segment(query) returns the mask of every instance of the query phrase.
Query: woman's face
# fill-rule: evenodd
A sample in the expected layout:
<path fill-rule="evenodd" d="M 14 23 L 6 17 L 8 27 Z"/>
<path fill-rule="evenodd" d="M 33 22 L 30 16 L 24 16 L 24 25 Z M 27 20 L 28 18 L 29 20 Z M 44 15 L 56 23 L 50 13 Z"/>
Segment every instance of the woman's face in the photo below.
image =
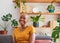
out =
<path fill-rule="evenodd" d="M 27 20 L 27 19 L 26 15 L 21 15 L 20 18 L 19 22 L 21 26 L 24 26 L 26 24 Z"/>

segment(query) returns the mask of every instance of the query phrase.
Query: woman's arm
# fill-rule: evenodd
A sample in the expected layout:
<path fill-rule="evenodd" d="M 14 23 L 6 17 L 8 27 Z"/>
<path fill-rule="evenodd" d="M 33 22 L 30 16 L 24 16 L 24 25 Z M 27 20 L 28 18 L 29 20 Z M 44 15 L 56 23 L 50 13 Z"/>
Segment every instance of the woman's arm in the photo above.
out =
<path fill-rule="evenodd" d="M 29 43 L 35 43 L 35 33 L 30 33 L 30 36 Z"/>
<path fill-rule="evenodd" d="M 16 40 L 15 36 L 14 38 L 13 36 L 13 43 L 17 43 Z"/>

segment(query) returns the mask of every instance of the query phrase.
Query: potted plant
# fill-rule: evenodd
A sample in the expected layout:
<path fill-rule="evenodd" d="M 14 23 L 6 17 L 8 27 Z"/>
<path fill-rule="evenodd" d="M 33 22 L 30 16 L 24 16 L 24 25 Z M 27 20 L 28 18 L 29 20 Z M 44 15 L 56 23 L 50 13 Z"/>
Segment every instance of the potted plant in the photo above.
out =
<path fill-rule="evenodd" d="M 4 25 L 1 25 L 0 23 L 0 27 L 4 30 L 0 30 L 0 34 L 7 34 L 8 30 L 7 32 L 8 25 L 8 21 L 14 21 L 10 19 L 13 17 L 11 16 L 13 15 L 9 13 L 5 15 L 2 16 L 4 17 L 1 17 L 2 21 L 3 21 Z M 16 27 L 18 24 L 19 23 L 15 20 L 13 20 L 17 22 L 17 23 Z M 12 23 L 15 27 L 15 23 L 16 22 Z"/>
<path fill-rule="evenodd" d="M 40 15 L 35 17 L 36 16 L 32 16 L 30 17 L 33 22 L 33 26 L 36 27 L 40 26 L 39 25 L 39 21 L 38 23 L 40 16 L 41 18 L 41 13 Z"/>
<path fill-rule="evenodd" d="M 53 29 L 52 36 L 54 42 L 56 42 L 56 41 L 60 36 L 59 37 L 60 33 L 60 19 L 57 19 L 57 21 L 59 24 L 59 26 L 57 26 Z"/>
<path fill-rule="evenodd" d="M 7 23 L 10 19 L 11 20 L 12 15 L 10 13 L 6 15 L 2 15 L 4 16 L 2 17 L 1 18 L 4 23 L 4 25 L 3 27 L 0 23 L 0 27 L 1 27 L 5 30 L 1 30 L 0 33 L 1 34 L 7 34 Z"/>
<path fill-rule="evenodd" d="M 23 14 L 25 11 L 25 6 L 26 0 L 15 0 L 15 1 L 17 5 L 16 7 L 15 5 L 15 9 L 17 6 L 20 8 L 20 1 L 22 1 L 22 7 L 21 5 L 22 11 Z"/>
<path fill-rule="evenodd" d="M 55 10 L 55 8 L 53 4 L 54 1 L 53 0 L 49 6 L 48 4 L 47 10 L 51 13 L 53 13 Z"/>
<path fill-rule="evenodd" d="M 20 6 L 20 0 L 15 0 L 16 3 L 19 8 Z M 27 0 L 22 0 L 22 1 L 25 6 L 26 1 Z M 15 7 L 16 9 L 16 6 Z"/>

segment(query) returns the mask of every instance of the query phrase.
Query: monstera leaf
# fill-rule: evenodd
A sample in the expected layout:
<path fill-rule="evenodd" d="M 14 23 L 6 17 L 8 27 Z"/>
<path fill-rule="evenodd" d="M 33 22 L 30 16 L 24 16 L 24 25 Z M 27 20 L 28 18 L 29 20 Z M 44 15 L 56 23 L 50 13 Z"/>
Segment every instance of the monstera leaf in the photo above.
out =
<path fill-rule="evenodd" d="M 53 30 L 60 31 L 60 26 L 56 26 Z"/>
<path fill-rule="evenodd" d="M 9 13 L 5 15 L 2 16 L 4 17 L 1 17 L 3 21 L 7 21 L 11 20 L 12 16 L 13 15 Z"/>
<path fill-rule="evenodd" d="M 14 18 L 11 22 L 13 23 L 11 24 L 13 27 L 17 27 L 18 25 L 18 23 Z"/>
<path fill-rule="evenodd" d="M 54 41 L 55 43 L 56 41 L 59 37 L 59 31 L 53 31 L 52 33 L 52 37 Z"/>
<path fill-rule="evenodd" d="M 52 37 L 53 39 L 55 43 L 58 38 L 59 38 L 60 28 L 60 19 L 57 19 L 57 22 L 59 22 L 59 26 L 56 26 L 53 30 L 52 35 Z"/>
<path fill-rule="evenodd" d="M 60 22 L 60 18 L 59 19 L 58 17 L 57 22 Z"/>

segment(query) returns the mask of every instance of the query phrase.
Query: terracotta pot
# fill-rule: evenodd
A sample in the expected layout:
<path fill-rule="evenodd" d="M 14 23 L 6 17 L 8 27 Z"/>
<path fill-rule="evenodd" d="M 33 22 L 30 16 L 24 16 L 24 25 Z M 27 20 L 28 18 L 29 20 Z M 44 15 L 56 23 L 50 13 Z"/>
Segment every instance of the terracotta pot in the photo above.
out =
<path fill-rule="evenodd" d="M 8 31 L 6 30 L 0 30 L 0 34 L 4 34 L 3 35 L 7 34 Z"/>

